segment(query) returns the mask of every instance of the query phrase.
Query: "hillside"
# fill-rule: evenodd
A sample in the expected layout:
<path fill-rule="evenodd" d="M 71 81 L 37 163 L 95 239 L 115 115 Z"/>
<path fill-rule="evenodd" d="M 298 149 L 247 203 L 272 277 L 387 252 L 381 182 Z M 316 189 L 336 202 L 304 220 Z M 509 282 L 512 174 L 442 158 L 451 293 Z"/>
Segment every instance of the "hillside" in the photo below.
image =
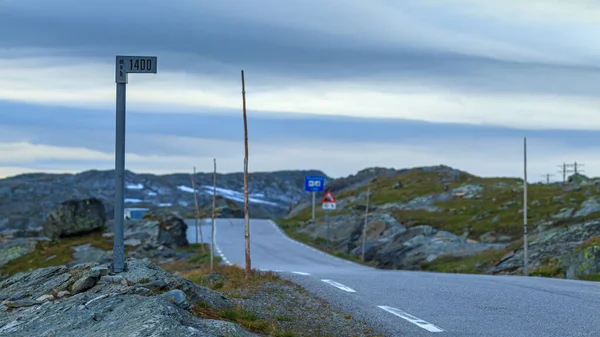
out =
<path fill-rule="evenodd" d="M 380 268 L 478 273 L 499 273 L 520 274 L 523 268 L 523 180 L 514 178 L 483 178 L 445 166 L 436 166 L 401 170 L 375 168 L 364 170 L 353 176 L 332 181 L 328 185 L 337 199 L 337 209 L 331 213 L 330 226 L 333 248 L 326 248 L 326 215 L 318 204 L 316 222 L 312 224 L 310 202 L 302 201 L 280 224 L 288 233 L 296 238 L 334 253 L 356 259 L 361 257 L 367 188 L 371 188 L 369 215 L 366 236 L 365 262 Z M 530 273 L 535 275 L 587 279 L 600 279 L 600 265 L 592 259 L 600 253 L 600 235 L 600 203 L 597 197 L 600 181 L 578 175 L 571 177 L 569 183 L 528 184 L 528 206 Z"/>
<path fill-rule="evenodd" d="M 61 202 L 70 199 L 99 198 L 105 204 L 108 218 L 113 218 L 114 196 L 114 171 L 99 171 L 94 170 L 75 174 L 24 174 L 0 180 L 0 229 L 21 229 L 41 226 L 47 214 Z M 127 170 L 126 175 L 125 207 L 133 208 L 138 207 L 149 208 L 155 213 L 176 212 L 182 215 L 194 213 L 194 202 L 190 174 L 173 174 L 165 175 L 137 174 Z M 278 171 L 249 173 L 250 213 L 255 217 L 273 218 L 287 214 L 292 203 L 301 198 L 305 193 L 303 187 L 305 175 L 326 175 L 319 171 Z M 218 205 L 222 216 L 242 217 L 243 204 L 243 174 L 239 173 L 217 174 L 217 194 L 219 198 Z M 198 201 L 201 209 L 210 209 L 212 198 L 213 173 L 196 173 L 196 180 Z"/>

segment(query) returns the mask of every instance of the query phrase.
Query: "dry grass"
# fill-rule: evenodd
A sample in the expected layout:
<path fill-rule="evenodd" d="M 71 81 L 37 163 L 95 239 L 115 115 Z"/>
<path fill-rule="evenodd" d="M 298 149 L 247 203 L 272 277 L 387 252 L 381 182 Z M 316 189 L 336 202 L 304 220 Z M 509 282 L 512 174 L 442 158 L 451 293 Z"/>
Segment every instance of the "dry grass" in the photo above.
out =
<path fill-rule="evenodd" d="M 103 237 L 101 232 L 94 232 L 85 235 L 63 238 L 53 241 L 39 241 L 36 245 L 35 250 L 30 253 L 11 261 L 0 269 L 0 273 L 11 276 L 19 272 L 26 272 L 41 268 L 66 264 L 72 261 L 74 251 L 72 247 L 89 243 L 91 246 L 105 250 L 112 250 L 113 244 L 113 237 Z M 125 251 L 128 252 L 130 248 L 126 247 Z M 53 259 L 45 260 L 53 256 Z"/>
<path fill-rule="evenodd" d="M 306 291 L 289 281 L 281 279 L 276 273 L 253 270 L 250 278 L 246 279 L 245 270 L 239 267 L 215 264 L 214 272 L 209 269 L 209 259 L 197 258 L 204 253 L 199 253 L 187 260 L 174 261 L 161 265 L 163 269 L 188 279 L 199 285 L 204 286 L 220 292 L 232 300 L 236 304 L 233 309 L 218 311 L 206 305 L 199 304 L 193 307 L 192 312 L 196 315 L 203 318 L 223 320 L 233 322 L 247 330 L 265 336 L 285 337 L 308 336 L 334 336 L 326 334 L 317 333 L 304 327 L 309 313 L 304 310 L 302 315 L 295 315 L 284 309 L 296 304 L 289 301 L 310 296 Z M 181 250 L 199 252 L 201 245 L 191 245 Z M 353 321 L 350 315 L 346 314 L 342 316 L 346 324 L 361 324 Z M 316 299 L 320 303 L 319 308 L 328 312 L 332 311 L 324 301 Z M 323 318 L 323 323 L 311 323 L 319 328 L 319 324 L 331 325 L 333 323 Z M 276 306 L 287 314 L 277 314 L 273 311 Z M 246 308 L 247 303 L 252 303 L 253 309 Z M 363 336 L 376 336 L 372 334 L 356 334 Z M 209 248 L 206 244 L 207 254 Z"/>

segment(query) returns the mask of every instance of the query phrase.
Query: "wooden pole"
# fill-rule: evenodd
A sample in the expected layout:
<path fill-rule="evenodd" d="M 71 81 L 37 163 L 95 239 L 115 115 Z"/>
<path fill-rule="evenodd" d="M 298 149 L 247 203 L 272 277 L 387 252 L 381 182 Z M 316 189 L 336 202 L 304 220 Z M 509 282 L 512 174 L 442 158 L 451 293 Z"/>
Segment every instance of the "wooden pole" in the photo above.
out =
<path fill-rule="evenodd" d="M 210 265 L 211 273 L 214 269 L 214 257 L 215 237 L 215 225 L 216 203 L 216 175 L 217 169 L 216 162 L 216 158 L 214 158 L 213 187 L 212 213 L 211 237 L 211 258 Z"/>
<path fill-rule="evenodd" d="M 370 193 L 370 185 L 367 192 L 366 206 L 365 213 L 365 218 L 363 230 L 362 249 L 362 261 L 364 264 L 365 260 L 365 252 L 366 236 L 368 220 L 369 197 Z"/>
<path fill-rule="evenodd" d="M 199 228 L 199 208 L 197 200 L 195 178 L 196 173 L 196 169 L 195 166 L 193 169 L 193 173 L 191 177 L 191 180 L 194 198 L 195 208 L 195 214 L 196 236 L 196 243 L 201 243 L 201 251 L 204 252 L 203 241 L 202 234 Z M 200 237 L 200 242 L 199 239 L 199 235 Z"/>
<path fill-rule="evenodd" d="M 526 136 L 524 139 L 524 173 L 523 208 L 524 237 L 524 275 L 527 276 L 529 275 L 528 264 L 528 225 L 527 220 L 528 222 L 527 215 L 527 151 Z"/>
<path fill-rule="evenodd" d="M 252 271 L 251 267 L 250 248 L 250 228 L 248 208 L 249 207 L 248 188 L 248 143 L 247 120 L 246 110 L 245 87 L 244 71 L 241 70 L 242 87 L 243 109 L 244 137 L 245 146 L 244 169 L 244 224 L 245 246 L 245 269 L 246 279 L 250 278 Z"/>

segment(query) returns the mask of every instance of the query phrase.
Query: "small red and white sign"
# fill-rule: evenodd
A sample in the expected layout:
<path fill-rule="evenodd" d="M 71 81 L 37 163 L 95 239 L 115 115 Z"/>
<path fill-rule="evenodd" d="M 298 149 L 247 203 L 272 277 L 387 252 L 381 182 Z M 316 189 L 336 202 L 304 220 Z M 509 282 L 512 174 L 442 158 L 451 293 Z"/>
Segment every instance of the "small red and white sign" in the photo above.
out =
<path fill-rule="evenodd" d="M 325 210 L 335 210 L 336 208 L 336 201 L 334 197 L 330 191 L 327 191 L 326 194 L 322 200 L 322 208 Z"/>

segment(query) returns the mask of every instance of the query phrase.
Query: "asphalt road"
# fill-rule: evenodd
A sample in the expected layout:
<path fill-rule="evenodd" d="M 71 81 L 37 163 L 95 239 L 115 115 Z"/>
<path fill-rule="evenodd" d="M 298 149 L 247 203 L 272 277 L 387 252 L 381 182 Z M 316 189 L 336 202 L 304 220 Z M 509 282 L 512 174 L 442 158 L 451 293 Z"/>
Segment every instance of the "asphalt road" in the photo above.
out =
<path fill-rule="evenodd" d="M 530 277 L 469 275 L 377 270 L 331 256 L 288 238 L 272 221 L 251 219 L 251 255 L 253 268 L 272 270 L 301 285 L 314 294 L 366 321 L 385 334 L 391 336 L 478 336 L 535 337 L 600 336 L 600 283 Z M 244 242 L 243 219 L 219 219 L 216 224 L 216 252 L 229 264 L 244 266 Z"/>

